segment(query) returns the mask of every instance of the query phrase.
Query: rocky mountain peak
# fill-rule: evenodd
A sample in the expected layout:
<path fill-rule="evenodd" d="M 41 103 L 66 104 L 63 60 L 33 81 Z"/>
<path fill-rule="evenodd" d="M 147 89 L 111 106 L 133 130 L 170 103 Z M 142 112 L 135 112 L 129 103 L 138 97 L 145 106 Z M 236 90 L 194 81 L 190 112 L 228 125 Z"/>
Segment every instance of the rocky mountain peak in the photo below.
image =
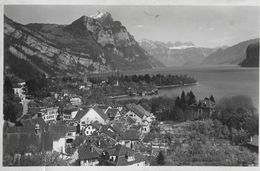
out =
<path fill-rule="evenodd" d="M 98 11 L 96 14 L 90 16 L 90 18 L 92 18 L 96 19 L 100 21 L 102 21 L 106 19 L 112 20 L 113 21 L 112 15 L 108 12 L 103 12 L 105 13 L 101 12 Z"/>

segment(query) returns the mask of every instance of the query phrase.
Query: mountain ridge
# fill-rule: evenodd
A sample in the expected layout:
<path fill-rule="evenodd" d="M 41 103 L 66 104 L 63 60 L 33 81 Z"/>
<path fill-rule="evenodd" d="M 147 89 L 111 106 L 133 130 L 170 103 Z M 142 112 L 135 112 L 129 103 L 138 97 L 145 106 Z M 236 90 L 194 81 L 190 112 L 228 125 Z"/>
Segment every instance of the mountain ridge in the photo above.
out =
<path fill-rule="evenodd" d="M 246 49 L 249 44 L 259 42 L 259 41 L 258 37 L 257 39 L 252 39 L 241 42 L 238 43 L 223 50 L 224 49 L 219 49 L 215 52 L 210 55 L 202 61 L 202 64 L 218 65 L 229 64 L 235 64 L 237 65 L 241 63 L 246 57 Z"/>
<path fill-rule="evenodd" d="M 7 58 L 10 53 L 16 57 L 24 60 L 33 66 L 37 66 L 39 68 L 46 68 L 53 73 L 58 74 L 70 73 L 73 74 L 95 73 L 110 72 L 116 69 L 119 70 L 130 70 L 145 69 L 165 66 L 142 49 L 131 34 L 127 31 L 126 27 L 122 25 L 120 21 L 114 21 L 110 13 L 106 18 L 101 21 L 106 23 L 103 25 L 96 19 L 85 16 L 83 16 L 68 25 L 33 23 L 23 25 L 10 19 L 5 14 L 4 19 L 4 30 L 5 46 L 4 50 Z M 9 65 L 11 61 L 7 59 L 5 65 Z"/>
<path fill-rule="evenodd" d="M 174 43 L 170 42 L 164 43 L 166 42 L 147 40 L 149 39 L 145 39 L 140 42 L 140 46 L 144 48 L 148 53 L 156 58 L 161 61 L 164 65 L 169 66 L 173 66 L 194 65 L 199 65 L 201 61 L 216 50 L 215 48 L 197 47 L 196 46 L 193 42 L 183 42 L 177 41 Z"/>

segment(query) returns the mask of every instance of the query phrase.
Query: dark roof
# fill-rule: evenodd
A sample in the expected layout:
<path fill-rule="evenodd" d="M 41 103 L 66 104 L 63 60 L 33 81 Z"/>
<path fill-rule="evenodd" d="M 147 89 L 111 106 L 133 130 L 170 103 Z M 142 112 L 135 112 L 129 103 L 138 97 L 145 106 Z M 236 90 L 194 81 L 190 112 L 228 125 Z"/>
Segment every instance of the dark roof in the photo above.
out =
<path fill-rule="evenodd" d="M 111 148 L 107 149 L 107 153 L 108 152 L 110 156 L 117 156 L 117 158 L 115 162 L 114 161 L 114 165 L 119 166 L 123 166 L 130 165 L 144 161 L 145 161 L 145 157 L 139 153 L 137 153 L 133 150 L 125 146 L 119 144 Z M 126 155 L 127 156 L 133 156 L 136 158 L 132 161 L 127 161 Z"/>
<path fill-rule="evenodd" d="M 137 130 L 141 129 L 143 127 L 140 125 L 132 125 L 130 128 L 130 129 Z"/>
<path fill-rule="evenodd" d="M 124 127 L 124 124 L 120 122 L 116 122 L 112 124 L 114 125 L 112 126 L 115 126 L 122 131 L 123 131 Z"/>
<path fill-rule="evenodd" d="M 96 129 L 99 130 L 101 126 L 101 124 L 97 121 L 92 122 L 94 123 L 88 124 L 90 125 Z"/>
<path fill-rule="evenodd" d="M 47 124 L 45 122 L 43 119 L 44 118 L 38 117 L 40 118 L 33 118 L 22 120 L 21 120 L 23 127 L 28 128 L 26 129 L 31 129 L 35 130 L 34 129 L 37 123 L 38 125 L 39 123 L 40 128 L 45 128 Z"/>
<path fill-rule="evenodd" d="M 102 125 L 101 129 L 98 131 L 106 135 L 115 140 L 116 140 L 119 135 L 114 129 L 114 128 L 108 125 Z"/>
<path fill-rule="evenodd" d="M 102 118 L 106 121 L 108 118 L 108 117 L 104 112 L 104 111 L 97 106 L 94 106 L 93 109 L 95 111 L 99 114 L 101 118 Z"/>
<path fill-rule="evenodd" d="M 139 104 L 135 106 L 137 107 L 136 108 L 146 116 L 148 117 L 151 116 L 150 112 L 149 112 L 145 109 Z"/>
<path fill-rule="evenodd" d="M 247 143 L 248 144 L 253 146 L 257 146 L 258 148 L 259 144 L 259 136 L 258 135 L 254 135 L 252 138 L 252 141 Z"/>
<path fill-rule="evenodd" d="M 49 127 L 49 131 L 53 139 L 53 140 L 57 140 L 63 137 L 65 137 L 66 133 L 71 132 L 76 132 L 76 128 L 75 126 L 71 126 L 64 124 L 51 124 Z"/>
<path fill-rule="evenodd" d="M 119 134 L 121 136 L 124 134 L 123 129 L 122 127 L 118 126 L 118 124 L 111 124 L 111 126 L 115 132 Z"/>
<path fill-rule="evenodd" d="M 88 110 L 79 110 L 74 118 L 74 120 L 75 120 L 79 121 L 81 118 L 87 114 Z"/>
<path fill-rule="evenodd" d="M 78 155 L 80 160 L 85 160 L 96 159 L 98 158 L 100 154 L 97 150 L 97 148 L 91 143 L 87 143 L 89 144 L 84 144 L 79 147 L 78 150 Z"/>
<path fill-rule="evenodd" d="M 117 144 L 117 145 L 108 149 L 107 148 L 107 152 L 108 152 L 110 156 L 118 156 L 118 157 L 120 156 L 124 156 L 128 154 L 129 155 L 133 155 L 135 151 L 130 148 L 127 147 L 120 144 Z"/>
<path fill-rule="evenodd" d="M 99 108 L 103 110 L 105 110 L 110 106 L 106 105 L 97 105 L 98 107 Z"/>
<path fill-rule="evenodd" d="M 108 109 L 106 113 L 107 114 L 109 118 L 113 118 L 117 115 L 118 111 L 119 110 L 114 108 L 112 109 Z"/>
<path fill-rule="evenodd" d="M 73 112 L 71 111 L 76 111 L 78 108 L 72 105 L 68 105 L 63 108 L 64 111 L 68 111 Z"/>
<path fill-rule="evenodd" d="M 140 140 L 140 136 L 138 132 L 136 131 L 138 130 L 127 130 L 127 132 L 126 130 L 121 138 L 121 140 Z"/>
<path fill-rule="evenodd" d="M 122 166 L 133 165 L 133 164 L 142 162 L 146 160 L 144 156 L 139 153 L 137 153 L 133 156 L 136 158 L 132 161 L 130 161 L 128 162 L 126 158 L 124 157 L 126 156 L 120 156 L 117 161 L 116 164 L 116 166 Z"/>
<path fill-rule="evenodd" d="M 135 120 L 130 117 L 127 117 L 126 120 L 126 122 L 130 125 L 136 122 L 135 121 Z"/>
<path fill-rule="evenodd" d="M 38 113 L 38 112 L 42 112 L 40 111 L 44 108 L 42 107 L 29 107 L 28 110 L 27 114 L 30 115 L 34 115 Z"/>
<path fill-rule="evenodd" d="M 138 116 L 141 118 L 143 118 L 145 115 L 142 110 L 139 109 L 136 104 L 127 104 L 126 107 L 127 109 L 133 112 Z"/>

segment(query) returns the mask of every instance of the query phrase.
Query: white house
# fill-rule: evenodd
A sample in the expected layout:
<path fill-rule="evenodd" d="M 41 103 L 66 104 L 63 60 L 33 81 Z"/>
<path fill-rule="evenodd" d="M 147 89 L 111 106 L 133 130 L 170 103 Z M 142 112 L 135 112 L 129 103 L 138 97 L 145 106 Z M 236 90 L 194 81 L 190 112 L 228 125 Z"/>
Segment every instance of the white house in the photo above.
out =
<path fill-rule="evenodd" d="M 69 145 L 75 140 L 76 136 L 76 127 L 64 125 L 54 124 L 50 126 L 50 132 L 53 142 L 53 151 L 61 152 L 62 153 L 66 153 L 66 146 Z"/>
<path fill-rule="evenodd" d="M 89 136 L 93 134 L 93 133 L 101 128 L 101 125 L 96 121 L 90 124 L 85 127 L 85 131 L 84 131 L 86 136 Z"/>
<path fill-rule="evenodd" d="M 143 120 L 142 124 L 141 122 L 142 129 L 142 133 L 149 133 L 150 131 L 150 125 L 151 123 L 146 120 Z"/>
<path fill-rule="evenodd" d="M 70 99 L 70 103 L 75 106 L 78 106 L 82 104 L 82 102 L 81 98 L 77 97 L 74 97 Z"/>
<path fill-rule="evenodd" d="M 96 121 L 100 123 L 101 124 L 105 124 L 107 123 L 109 119 L 107 115 L 103 112 L 104 111 L 97 106 L 93 106 L 95 107 L 92 107 L 87 110 L 82 110 L 78 111 L 78 112 L 74 119 L 75 120 L 80 124 L 81 128 L 81 129 L 92 123 Z"/>
<path fill-rule="evenodd" d="M 59 115 L 58 111 L 59 107 L 49 107 L 51 108 L 47 108 L 41 109 L 40 113 L 42 114 L 42 118 L 43 118 L 45 122 L 50 121 L 54 121 L 56 120 L 58 115 Z"/>

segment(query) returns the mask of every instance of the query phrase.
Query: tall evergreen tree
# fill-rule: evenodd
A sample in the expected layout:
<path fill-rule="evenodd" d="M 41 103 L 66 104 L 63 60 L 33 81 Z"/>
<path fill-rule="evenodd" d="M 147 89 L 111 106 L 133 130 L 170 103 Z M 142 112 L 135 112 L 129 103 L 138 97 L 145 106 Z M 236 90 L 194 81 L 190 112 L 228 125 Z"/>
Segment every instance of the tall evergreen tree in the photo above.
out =
<path fill-rule="evenodd" d="M 210 97 L 210 101 L 214 102 L 215 104 L 215 100 L 212 94 Z"/>
<path fill-rule="evenodd" d="M 181 104 L 180 97 L 178 95 L 175 101 L 175 106 L 181 107 L 180 106 L 180 102 Z"/>
<path fill-rule="evenodd" d="M 196 98 L 192 91 L 190 91 L 189 94 L 189 99 L 188 104 L 190 105 L 196 103 Z"/>
<path fill-rule="evenodd" d="M 10 79 L 8 79 L 10 78 L 6 76 L 4 80 L 4 93 L 7 94 L 13 94 L 14 93 L 12 84 Z"/>
<path fill-rule="evenodd" d="M 161 150 L 156 158 L 156 161 L 158 165 L 164 165 L 165 163 L 165 158 Z"/>
<path fill-rule="evenodd" d="M 185 104 L 186 102 L 186 96 L 184 91 L 182 91 L 181 98 L 181 102 Z"/>

